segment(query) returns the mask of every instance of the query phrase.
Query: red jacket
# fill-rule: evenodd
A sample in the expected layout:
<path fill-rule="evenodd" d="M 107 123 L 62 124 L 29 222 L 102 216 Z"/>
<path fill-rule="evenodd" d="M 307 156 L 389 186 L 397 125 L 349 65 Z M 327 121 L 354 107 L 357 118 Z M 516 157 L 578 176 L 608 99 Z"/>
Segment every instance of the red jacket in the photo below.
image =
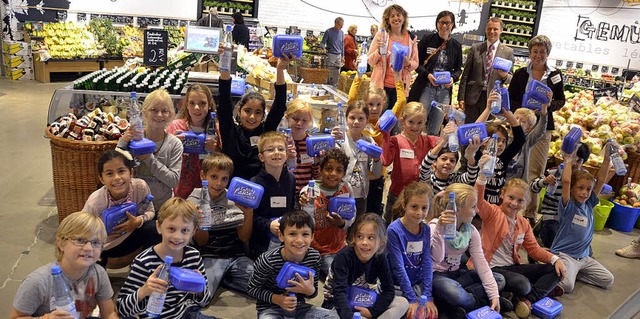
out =
<path fill-rule="evenodd" d="M 350 70 L 356 70 L 356 61 L 358 54 L 357 47 L 354 36 L 347 34 L 344 39 L 344 55 L 345 61 L 344 68 Z"/>

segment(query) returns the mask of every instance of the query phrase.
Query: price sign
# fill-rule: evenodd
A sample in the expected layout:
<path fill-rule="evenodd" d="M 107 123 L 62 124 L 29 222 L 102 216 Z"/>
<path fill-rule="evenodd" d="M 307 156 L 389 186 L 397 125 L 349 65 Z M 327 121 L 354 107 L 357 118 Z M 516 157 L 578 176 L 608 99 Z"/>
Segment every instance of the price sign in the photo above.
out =
<path fill-rule="evenodd" d="M 578 62 L 577 64 L 576 62 L 576 68 L 578 69 L 582 69 L 584 65 L 582 62 Z"/>
<path fill-rule="evenodd" d="M 591 70 L 594 72 L 598 72 L 598 71 L 600 67 L 599 65 L 592 65 Z"/>
<path fill-rule="evenodd" d="M 143 64 L 149 66 L 166 66 L 167 62 L 167 54 L 168 36 L 168 32 L 164 30 L 150 29 L 144 30 L 144 49 Z"/>
<path fill-rule="evenodd" d="M 640 112 L 640 93 L 637 92 L 630 98 L 629 103 L 629 107 L 636 112 Z"/>
<path fill-rule="evenodd" d="M 608 73 L 609 69 L 609 67 L 607 66 L 602 66 L 601 69 L 601 73 Z"/>
<path fill-rule="evenodd" d="M 567 69 L 569 69 L 573 67 L 574 66 L 574 62 L 572 61 L 567 61 L 566 66 Z"/>
<path fill-rule="evenodd" d="M 617 99 L 618 95 L 618 87 L 614 86 L 606 88 L 594 90 L 594 100 L 596 100 L 601 97 L 612 97 L 616 99 Z"/>
<path fill-rule="evenodd" d="M 618 74 L 619 72 L 619 68 L 617 67 L 612 67 L 611 72 L 613 74 Z"/>
<path fill-rule="evenodd" d="M 314 35 L 314 31 L 312 30 L 307 30 L 306 33 L 307 36 L 312 36 Z"/>
<path fill-rule="evenodd" d="M 556 60 L 556 67 L 561 67 L 563 65 L 564 61 L 562 60 Z"/>

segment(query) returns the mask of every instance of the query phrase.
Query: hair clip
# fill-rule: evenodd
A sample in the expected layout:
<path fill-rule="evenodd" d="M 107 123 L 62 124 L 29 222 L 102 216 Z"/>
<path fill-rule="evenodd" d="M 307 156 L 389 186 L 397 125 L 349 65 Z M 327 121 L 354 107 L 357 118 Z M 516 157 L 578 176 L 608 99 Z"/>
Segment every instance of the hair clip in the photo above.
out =
<path fill-rule="evenodd" d="M 127 151 L 120 148 L 115 148 L 116 151 L 120 153 L 126 158 L 130 161 L 133 161 L 133 156 Z"/>

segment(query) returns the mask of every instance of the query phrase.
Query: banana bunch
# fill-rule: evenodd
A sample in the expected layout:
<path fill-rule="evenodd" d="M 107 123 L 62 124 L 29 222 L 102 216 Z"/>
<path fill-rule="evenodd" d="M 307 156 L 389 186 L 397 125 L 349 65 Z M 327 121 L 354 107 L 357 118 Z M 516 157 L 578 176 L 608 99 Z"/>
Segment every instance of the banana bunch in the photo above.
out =
<path fill-rule="evenodd" d="M 84 25 L 71 22 L 66 22 L 62 23 L 49 23 L 44 25 L 42 30 L 36 33 L 44 37 L 44 42 L 48 51 L 52 58 L 70 59 L 79 58 L 96 57 L 99 52 L 94 49 L 95 45 L 95 41 L 92 34 L 87 29 Z"/>

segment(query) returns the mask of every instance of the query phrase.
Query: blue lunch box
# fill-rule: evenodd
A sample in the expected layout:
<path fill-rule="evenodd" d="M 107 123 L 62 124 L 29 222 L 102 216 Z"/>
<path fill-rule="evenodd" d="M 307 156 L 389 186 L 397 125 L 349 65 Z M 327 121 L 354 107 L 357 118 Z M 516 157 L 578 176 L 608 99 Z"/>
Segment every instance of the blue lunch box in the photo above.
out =
<path fill-rule="evenodd" d="M 374 291 L 370 289 L 365 288 L 356 286 L 350 286 L 348 289 L 348 300 L 350 308 L 354 309 L 355 306 L 366 308 L 374 305 L 377 299 L 378 294 Z"/>
<path fill-rule="evenodd" d="M 379 120 L 380 130 L 386 132 L 388 132 L 396 125 L 398 121 L 396 116 L 395 115 L 392 110 L 387 110 L 380 116 Z"/>
<path fill-rule="evenodd" d="M 497 312 L 493 310 L 488 306 L 484 306 L 469 313 L 466 316 L 467 319 L 502 319 L 502 316 Z"/>
<path fill-rule="evenodd" d="M 143 155 L 152 154 L 155 150 L 155 142 L 151 141 L 151 140 L 146 138 L 142 138 L 142 139 L 135 141 L 135 140 L 130 142 L 128 147 L 130 152 L 133 156 L 139 156 Z"/>
<path fill-rule="evenodd" d="M 555 317 L 560 314 L 564 306 L 559 302 L 555 300 L 548 297 L 545 297 L 532 305 L 532 314 L 542 319 L 550 319 Z"/>
<path fill-rule="evenodd" d="M 203 292 L 206 284 L 206 280 L 204 276 L 195 271 L 191 269 L 176 267 L 171 267 L 169 272 L 171 284 L 177 289 L 183 291 L 196 293 Z"/>
<path fill-rule="evenodd" d="M 244 78 L 240 77 L 236 77 L 232 79 L 231 86 L 231 94 L 233 95 L 240 96 L 244 95 L 245 91 L 246 80 Z"/>
<path fill-rule="evenodd" d="M 510 60 L 499 57 L 495 57 L 494 56 L 492 68 L 500 70 L 508 73 L 511 69 L 513 64 L 514 63 Z"/>
<path fill-rule="evenodd" d="M 580 141 L 582 134 L 582 129 L 574 125 L 564 138 L 562 144 L 561 149 L 564 153 L 569 154 L 573 153 L 577 145 Z"/>
<path fill-rule="evenodd" d="M 390 54 L 391 68 L 395 71 L 399 71 L 403 69 L 404 65 L 404 60 L 409 51 L 409 47 L 401 44 L 395 41 L 392 45 L 391 56 Z"/>
<path fill-rule="evenodd" d="M 329 212 L 333 213 L 334 212 L 341 216 L 344 220 L 350 220 L 354 216 L 356 212 L 355 199 L 350 197 L 336 197 L 338 196 L 330 198 L 328 208 Z"/>
<path fill-rule="evenodd" d="M 246 180 L 238 177 L 234 177 L 231 182 L 228 188 L 227 194 L 227 198 L 232 201 L 240 204 L 254 209 L 258 207 L 262 198 L 264 192 L 264 188 L 260 185 Z"/>
<path fill-rule="evenodd" d="M 503 87 L 502 89 L 501 87 L 501 107 L 508 111 L 510 110 L 510 102 L 508 89 Z"/>
<path fill-rule="evenodd" d="M 541 82 L 536 80 L 532 80 L 527 86 L 526 93 L 527 93 L 532 97 L 536 99 L 543 104 L 549 103 L 549 100 L 546 94 L 552 90 L 547 86 Z"/>
<path fill-rule="evenodd" d="M 488 137 L 488 134 L 486 129 L 486 125 L 483 121 L 479 123 L 471 123 L 465 124 L 458 126 L 457 132 L 460 145 L 468 145 L 471 138 L 472 140 L 474 135 L 478 135 L 481 141 Z"/>
<path fill-rule="evenodd" d="M 533 110 L 540 110 L 542 106 L 542 103 L 527 93 L 524 93 L 522 103 L 522 107 L 527 108 Z"/>
<path fill-rule="evenodd" d="M 203 133 L 195 133 L 190 131 L 186 131 L 179 134 L 185 136 L 183 143 L 183 152 L 190 154 L 205 154 L 205 143 L 206 135 Z"/>
<path fill-rule="evenodd" d="M 278 274 L 276 278 L 276 282 L 279 288 L 284 289 L 288 287 L 293 287 L 287 282 L 290 280 L 297 280 L 296 274 L 300 274 L 301 277 L 305 280 L 309 280 L 309 273 L 310 271 L 315 278 L 315 271 L 312 269 L 295 263 L 289 262 L 285 262 L 282 268 Z"/>
<path fill-rule="evenodd" d="M 134 203 L 125 203 L 119 205 L 113 206 L 106 209 L 102 212 L 102 220 L 106 228 L 107 234 L 111 234 L 114 227 L 123 223 L 127 220 L 126 211 L 133 215 L 137 215 L 137 205 Z"/>
<path fill-rule="evenodd" d="M 329 150 L 335 146 L 335 142 L 333 138 L 330 134 L 321 134 L 319 135 L 313 135 L 306 138 L 307 154 L 310 157 L 318 156 L 322 150 Z"/>
<path fill-rule="evenodd" d="M 382 154 L 382 148 L 379 146 L 375 144 L 368 142 L 364 140 L 358 140 L 356 143 L 356 148 L 360 150 L 370 156 L 374 158 L 379 158 Z"/>
<path fill-rule="evenodd" d="M 273 41 L 273 56 L 279 58 L 284 57 L 284 54 L 290 55 L 293 54 L 298 58 L 302 57 L 303 45 L 303 37 L 298 35 L 287 35 L 279 34 L 274 36 Z"/>
<path fill-rule="evenodd" d="M 435 78 L 435 83 L 439 85 L 448 84 L 450 83 L 451 79 L 451 75 L 449 71 L 443 71 L 441 72 L 434 72 L 433 75 Z"/>

